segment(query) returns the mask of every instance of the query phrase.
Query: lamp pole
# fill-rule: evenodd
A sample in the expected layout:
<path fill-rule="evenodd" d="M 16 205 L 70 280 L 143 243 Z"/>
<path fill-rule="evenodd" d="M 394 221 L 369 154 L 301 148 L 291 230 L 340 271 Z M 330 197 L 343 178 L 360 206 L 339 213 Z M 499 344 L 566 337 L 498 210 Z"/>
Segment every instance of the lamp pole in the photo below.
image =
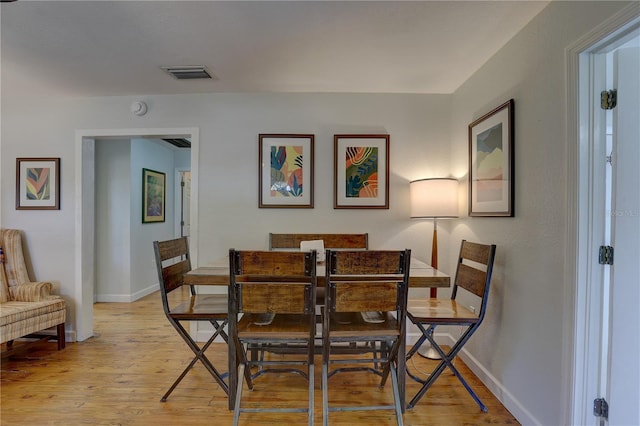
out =
<path fill-rule="evenodd" d="M 433 228 L 432 248 L 431 253 L 431 265 L 434 269 L 438 269 L 438 261 L 437 238 L 437 217 L 434 217 L 433 222 L 434 223 Z M 433 287 L 430 290 L 430 298 L 437 298 L 437 288 Z"/>

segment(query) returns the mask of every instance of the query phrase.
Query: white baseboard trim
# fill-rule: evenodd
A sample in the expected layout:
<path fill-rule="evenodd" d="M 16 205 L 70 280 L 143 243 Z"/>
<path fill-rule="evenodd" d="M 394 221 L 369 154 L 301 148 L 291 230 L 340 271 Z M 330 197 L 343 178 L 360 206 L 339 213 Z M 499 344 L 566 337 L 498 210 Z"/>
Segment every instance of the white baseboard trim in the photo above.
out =
<path fill-rule="evenodd" d="M 141 298 L 154 292 L 159 290 L 159 284 L 155 283 L 147 287 L 132 294 L 96 294 L 96 302 L 109 302 L 130 303 L 135 301 Z"/>
<path fill-rule="evenodd" d="M 77 335 L 75 330 L 71 330 L 71 331 L 66 330 L 65 333 L 65 341 L 68 342 L 76 342 L 77 340 Z"/>

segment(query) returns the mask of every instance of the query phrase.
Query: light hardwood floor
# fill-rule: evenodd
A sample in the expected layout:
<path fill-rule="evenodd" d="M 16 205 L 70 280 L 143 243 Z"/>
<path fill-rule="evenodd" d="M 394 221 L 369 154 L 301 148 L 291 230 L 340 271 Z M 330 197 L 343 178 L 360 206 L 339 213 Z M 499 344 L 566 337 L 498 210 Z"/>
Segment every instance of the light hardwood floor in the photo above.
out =
<path fill-rule="evenodd" d="M 66 350 L 56 351 L 54 343 L 47 343 L 18 359 L 2 361 L 0 424 L 4 426 L 17 425 L 180 425 L 231 424 L 232 412 L 228 412 L 226 396 L 199 362 L 164 404 L 159 399 L 191 359 L 193 355 L 165 318 L 162 309 L 158 292 L 133 303 L 99 303 L 95 305 L 94 337 L 83 342 L 67 344 Z M 457 365 L 489 409 L 489 413 L 483 413 L 451 372 L 445 371 L 414 409 L 406 412 L 404 416 L 405 425 L 518 425 L 517 421 L 458 359 Z M 305 406 L 306 382 L 297 375 L 273 374 L 258 378 L 253 392 L 244 391 L 243 404 L 292 405 Z M 329 380 L 330 401 L 371 402 L 378 399 L 384 405 L 392 401 L 390 384 L 379 390 L 376 377 L 366 373 L 342 373 Z M 395 425 L 394 413 L 390 411 L 330 413 L 330 424 L 341 425 L 368 424 Z M 242 414 L 241 425 L 292 425 L 305 424 L 305 414 L 262 414 Z M 315 422 L 322 425 L 322 397 L 320 383 L 320 356 L 316 358 Z M 226 372 L 226 345 L 215 344 L 206 352 L 215 365 Z M 431 362 L 416 356 L 415 362 L 409 361 L 410 368 L 428 371 Z M 407 379 L 407 398 L 413 397 L 418 388 L 417 383 Z"/>

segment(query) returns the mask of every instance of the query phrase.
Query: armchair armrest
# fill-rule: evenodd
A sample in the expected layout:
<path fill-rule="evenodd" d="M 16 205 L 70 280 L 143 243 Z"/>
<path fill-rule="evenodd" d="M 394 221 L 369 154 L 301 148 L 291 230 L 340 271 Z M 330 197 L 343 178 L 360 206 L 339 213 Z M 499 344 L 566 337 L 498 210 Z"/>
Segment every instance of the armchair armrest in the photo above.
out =
<path fill-rule="evenodd" d="M 22 283 L 16 286 L 10 287 L 11 300 L 26 302 L 36 302 L 48 299 L 52 291 L 52 282 L 44 282 L 39 282 Z"/>

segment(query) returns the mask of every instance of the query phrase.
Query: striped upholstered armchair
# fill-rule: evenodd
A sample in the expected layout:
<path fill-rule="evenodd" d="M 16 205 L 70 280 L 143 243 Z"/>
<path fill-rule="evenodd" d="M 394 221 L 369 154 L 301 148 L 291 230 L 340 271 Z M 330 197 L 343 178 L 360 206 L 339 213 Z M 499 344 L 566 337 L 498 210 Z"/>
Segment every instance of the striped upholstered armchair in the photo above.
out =
<path fill-rule="evenodd" d="M 52 283 L 44 281 L 32 282 L 29 276 L 25 262 L 22 245 L 22 236 L 20 230 L 2 229 L 0 235 L 0 343 L 4 343 L 2 357 L 10 356 L 14 349 L 13 343 L 14 339 L 29 336 L 41 337 L 49 339 L 52 335 L 37 335 L 41 331 L 56 326 L 56 335 L 59 349 L 65 348 L 65 332 L 64 325 L 66 317 L 66 307 L 64 299 L 58 296 L 52 295 Z"/>

